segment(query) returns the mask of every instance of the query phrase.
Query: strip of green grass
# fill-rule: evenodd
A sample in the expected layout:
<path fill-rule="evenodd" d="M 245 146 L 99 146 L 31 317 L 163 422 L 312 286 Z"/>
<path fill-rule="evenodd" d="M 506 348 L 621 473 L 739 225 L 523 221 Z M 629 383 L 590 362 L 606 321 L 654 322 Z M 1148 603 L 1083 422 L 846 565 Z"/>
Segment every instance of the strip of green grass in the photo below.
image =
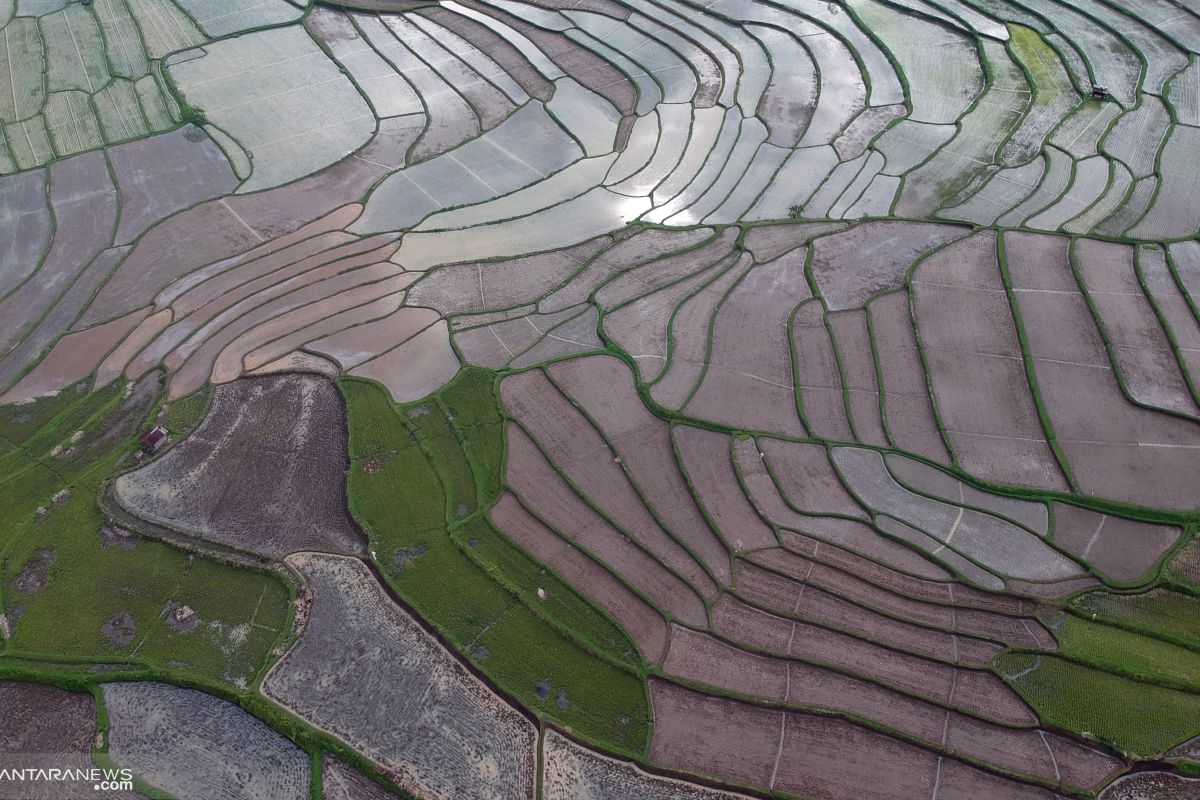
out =
<path fill-rule="evenodd" d="M 615 657 L 636 669 L 639 664 L 639 656 L 622 629 L 580 598 L 575 589 L 542 564 L 533 558 L 494 526 L 486 516 L 480 515 L 455 528 L 453 538 L 471 559 L 528 605 L 583 639 L 590 646 L 611 658 Z M 546 590 L 544 599 L 538 596 L 538 588 Z"/>
<path fill-rule="evenodd" d="M 1096 622 L 1071 614 L 1066 614 L 1053 632 L 1060 642 L 1059 651 L 1064 657 L 1083 662 L 1126 677 L 1200 693 L 1200 652 L 1131 631 Z"/>
<path fill-rule="evenodd" d="M 1047 722 L 1058 727 L 1095 736 L 1120 750 L 1141 757 L 1152 757 L 1200 733 L 1200 696 L 1119 676 L 1053 656 L 1013 652 L 1000 655 L 993 663 L 1000 673 Z"/>
<path fill-rule="evenodd" d="M 461 444 L 470 462 L 474 466 L 481 505 L 489 507 L 498 499 L 501 491 L 504 459 L 504 421 L 499 410 L 495 392 L 495 374 L 487 370 L 476 368 L 465 368 L 456 379 L 439 394 L 438 403 L 457 432 Z"/>
<path fill-rule="evenodd" d="M 404 414 L 428 460 L 440 479 L 446 505 L 446 518 L 452 521 L 464 519 L 474 513 L 478 507 L 475 474 L 459 440 L 459 434 L 438 403 L 427 403 L 408 408 Z"/>
<path fill-rule="evenodd" d="M 1125 595 L 1102 591 L 1090 592 L 1079 596 L 1072 601 L 1071 608 L 1083 616 L 1150 636 L 1200 650 L 1200 598 L 1170 589 L 1160 588 L 1139 594 Z"/>
<path fill-rule="evenodd" d="M 211 403 L 212 388 L 207 385 L 187 396 L 174 401 L 164 407 L 164 411 L 158 419 L 158 423 L 166 428 L 173 438 L 180 439 L 184 437 L 200 424 L 205 416 Z"/>
<path fill-rule="evenodd" d="M 346 378 L 338 383 L 346 400 L 349 423 L 351 467 L 348 480 L 350 508 L 369 535 L 372 553 L 392 588 L 485 675 L 527 707 L 608 748 L 633 754 L 645 752 L 650 717 L 639 667 L 627 659 L 634 648 L 620 628 L 490 526 L 482 514 L 480 496 L 490 505 L 499 492 L 499 477 L 503 456 L 503 429 L 489 373 L 469 369 L 436 397 L 398 408 L 377 384 Z M 539 585 L 550 591 L 545 604 L 535 600 Z"/>
<path fill-rule="evenodd" d="M 286 584 L 278 578 L 194 556 L 158 542 L 136 538 L 103 547 L 100 530 L 105 521 L 96 499 L 106 480 L 118 470 L 133 465 L 137 438 L 157 398 L 157 386 L 147 384 L 145 392 L 127 395 L 120 384 L 83 396 L 70 392 L 25 406 L 0 408 L 0 425 L 25 469 L 13 480 L 0 485 L 0 598 L 13 635 L 5 644 L 4 657 L 63 658 L 103 661 L 128 660 L 134 664 L 193 673 L 239 687 L 253 683 L 287 623 L 290 598 Z M 23 592 L 13 583 L 29 564 L 45 553 L 52 555 L 44 588 Z M 199 615 L 200 625 L 186 634 L 165 624 L 168 602 L 190 606 Z M 137 626 L 129 643 L 115 643 L 101 631 L 106 621 L 122 611 L 132 616 Z M 63 488 L 70 496 L 58 504 L 50 499 Z M 39 505 L 47 509 L 43 517 L 36 514 Z"/>
<path fill-rule="evenodd" d="M 1010 33 L 1009 47 L 1022 66 L 1026 69 L 1038 95 L 1036 103 L 1039 107 L 1053 104 L 1060 96 L 1073 93 L 1073 87 L 1068 83 L 1064 83 L 1061 78 L 1066 77 L 1065 70 L 1057 54 L 1042 38 L 1038 32 L 1030 28 L 1011 22 L 1008 26 Z"/>

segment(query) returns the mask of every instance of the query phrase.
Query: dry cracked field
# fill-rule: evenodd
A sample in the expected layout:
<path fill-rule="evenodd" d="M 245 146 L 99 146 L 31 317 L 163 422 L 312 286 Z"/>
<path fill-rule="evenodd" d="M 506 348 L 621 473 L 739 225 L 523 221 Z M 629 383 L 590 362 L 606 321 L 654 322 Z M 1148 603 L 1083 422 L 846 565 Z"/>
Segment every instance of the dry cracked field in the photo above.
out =
<path fill-rule="evenodd" d="M 117 796 L 209 800 L 968 800 L 1189 800 L 1200 797 L 1200 116 L 1200 4 L 1176 0 L 0 0 L 0 800 L 93 796 L 93 768 Z"/>

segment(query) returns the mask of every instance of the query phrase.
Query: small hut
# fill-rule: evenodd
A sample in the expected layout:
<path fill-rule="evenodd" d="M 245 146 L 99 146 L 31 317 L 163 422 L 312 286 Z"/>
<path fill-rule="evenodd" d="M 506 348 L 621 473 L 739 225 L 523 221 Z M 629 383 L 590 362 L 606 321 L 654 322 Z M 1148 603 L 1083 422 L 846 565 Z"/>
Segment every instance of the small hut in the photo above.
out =
<path fill-rule="evenodd" d="M 139 443 L 144 451 L 149 454 L 153 454 L 159 451 L 166 443 L 168 439 L 168 431 L 162 426 L 155 426 L 139 437 Z"/>

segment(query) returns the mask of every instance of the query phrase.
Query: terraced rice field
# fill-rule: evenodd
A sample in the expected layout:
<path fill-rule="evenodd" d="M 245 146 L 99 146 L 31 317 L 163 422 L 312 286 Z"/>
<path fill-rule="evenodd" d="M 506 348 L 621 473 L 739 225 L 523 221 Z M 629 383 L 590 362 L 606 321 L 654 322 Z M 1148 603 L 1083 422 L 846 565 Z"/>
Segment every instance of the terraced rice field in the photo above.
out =
<path fill-rule="evenodd" d="M 1200 10 L 1181 0 L 580 0 L 0 0 L 0 765 L 127 768 L 124 796 L 191 798 L 646 798 L 1182 800 L 1200 792 L 1200 244 Z M 17 782 L 0 773 L 0 797 L 78 797 L 79 786 Z M 169 433 L 164 450 L 142 450 L 137 438 L 156 424 Z"/>

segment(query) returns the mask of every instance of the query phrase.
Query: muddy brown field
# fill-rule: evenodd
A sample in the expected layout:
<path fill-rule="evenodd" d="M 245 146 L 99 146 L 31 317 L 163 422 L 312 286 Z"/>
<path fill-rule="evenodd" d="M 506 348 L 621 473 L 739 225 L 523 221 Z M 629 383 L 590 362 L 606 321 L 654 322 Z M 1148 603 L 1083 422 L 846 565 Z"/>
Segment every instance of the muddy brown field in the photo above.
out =
<path fill-rule="evenodd" d="M 126 510 L 153 523 L 225 546 L 277 559 L 303 548 L 345 553 L 362 553 L 365 547 L 346 510 L 343 475 L 347 462 L 343 404 L 335 386 L 326 379 L 311 375 L 296 374 L 277 377 L 249 378 L 216 388 L 208 416 L 192 434 L 146 466 L 118 478 L 113 485 L 116 499 Z"/>

